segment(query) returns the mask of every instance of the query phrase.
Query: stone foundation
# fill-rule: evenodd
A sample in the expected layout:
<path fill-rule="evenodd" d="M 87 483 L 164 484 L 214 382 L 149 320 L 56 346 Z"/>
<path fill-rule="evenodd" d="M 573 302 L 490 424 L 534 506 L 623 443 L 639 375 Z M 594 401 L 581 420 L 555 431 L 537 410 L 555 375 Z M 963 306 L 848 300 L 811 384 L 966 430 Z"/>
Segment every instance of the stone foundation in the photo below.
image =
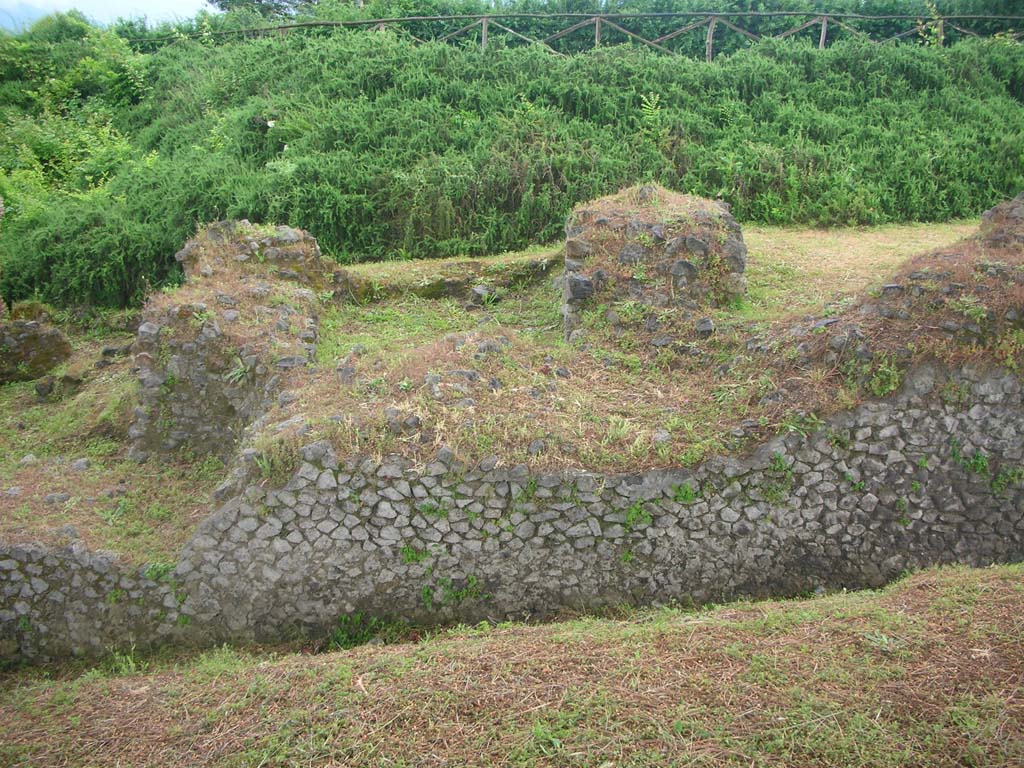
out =
<path fill-rule="evenodd" d="M 794 595 L 814 590 L 879 586 L 907 569 L 954 562 L 981 565 L 1024 558 L 1024 413 L 1020 380 L 1005 370 L 965 368 L 948 374 L 935 365 L 912 370 L 899 394 L 834 417 L 815 435 L 786 434 L 741 459 L 714 458 L 697 467 L 632 475 L 602 475 L 578 471 L 531 475 L 525 467 L 503 468 L 493 459 L 468 468 L 443 450 L 434 463 L 417 468 L 400 459 L 337 459 L 325 443 L 306 445 L 290 482 L 276 489 L 256 480 L 199 526 L 172 573 L 136 570 L 72 544 L 64 549 L 3 545 L 0 549 L 0 635 L 5 655 L 38 658 L 168 642 L 269 641 L 328 631 L 339 616 L 353 612 L 426 623 L 539 616 L 624 603 L 704 602 L 740 596 Z"/>

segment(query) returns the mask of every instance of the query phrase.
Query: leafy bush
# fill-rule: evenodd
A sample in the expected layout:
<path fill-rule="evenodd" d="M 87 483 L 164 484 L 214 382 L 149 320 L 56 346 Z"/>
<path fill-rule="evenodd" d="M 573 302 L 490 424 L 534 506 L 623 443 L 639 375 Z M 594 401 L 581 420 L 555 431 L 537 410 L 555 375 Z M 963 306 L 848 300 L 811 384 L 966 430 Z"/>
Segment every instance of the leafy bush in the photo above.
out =
<path fill-rule="evenodd" d="M 1024 58 L 1021 46 L 974 40 L 950 48 L 870 45 L 850 40 L 818 52 L 809 40 L 765 41 L 708 64 L 621 45 L 563 59 L 529 47 L 503 49 L 498 37 L 486 52 L 441 44 L 415 45 L 396 34 L 337 31 L 222 42 L 208 36 L 136 54 L 110 31 L 91 30 L 84 36 L 0 37 L 0 194 L 8 211 L 0 235 L 0 293 L 9 301 L 33 296 L 61 305 L 88 303 L 116 306 L 137 303 L 148 288 L 178 278 L 173 254 L 200 224 L 226 217 L 287 224 L 311 230 L 325 251 L 342 262 L 395 257 L 432 257 L 502 251 L 560 237 L 565 214 L 576 204 L 648 178 L 697 195 L 725 198 L 741 221 L 826 225 L 972 217 L 1024 185 Z"/>
<path fill-rule="evenodd" d="M 876 397 L 882 397 L 898 390 L 902 382 L 902 373 L 896 360 L 888 356 L 881 356 L 875 364 L 868 366 L 869 375 L 866 383 L 868 391 Z"/>

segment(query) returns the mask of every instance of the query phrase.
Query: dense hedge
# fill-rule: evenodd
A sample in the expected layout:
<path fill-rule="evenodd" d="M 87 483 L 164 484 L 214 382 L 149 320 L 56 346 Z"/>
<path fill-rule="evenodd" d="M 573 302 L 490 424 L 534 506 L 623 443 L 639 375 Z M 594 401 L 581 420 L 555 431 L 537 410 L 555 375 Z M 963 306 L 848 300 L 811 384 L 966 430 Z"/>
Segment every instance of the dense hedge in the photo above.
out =
<path fill-rule="evenodd" d="M 147 287 L 173 278 L 173 254 L 199 223 L 231 216 L 307 227 L 338 260 L 496 252 L 556 237 L 571 205 L 643 179 L 730 202 L 740 220 L 831 225 L 972 216 L 1024 186 L 1024 47 L 997 41 L 965 42 L 949 48 L 870 45 L 847 40 L 821 52 L 804 41 L 765 42 L 708 64 L 621 46 L 561 59 L 530 48 L 480 50 L 437 44 L 416 46 L 389 33 L 339 32 L 226 42 L 183 41 L 140 55 L 111 33 L 82 28 L 67 17 L 46 35 L 0 38 L 0 193 L 8 209 L 0 233 L 0 291 L 8 300 L 37 295 L 52 302 L 118 305 L 137 301 Z"/>

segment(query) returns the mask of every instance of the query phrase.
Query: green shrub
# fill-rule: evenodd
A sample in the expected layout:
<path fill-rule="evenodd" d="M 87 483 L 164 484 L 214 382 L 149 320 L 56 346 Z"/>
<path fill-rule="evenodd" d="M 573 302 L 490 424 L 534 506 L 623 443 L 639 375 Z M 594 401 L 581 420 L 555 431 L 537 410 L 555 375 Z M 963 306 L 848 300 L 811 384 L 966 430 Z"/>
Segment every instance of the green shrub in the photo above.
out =
<path fill-rule="evenodd" d="M 895 360 L 884 355 L 870 368 L 870 375 L 867 381 L 867 388 L 871 394 L 877 397 L 881 397 L 892 393 L 899 389 L 902 381 L 902 373 Z"/>
<path fill-rule="evenodd" d="M 327 644 L 329 650 L 343 650 L 353 648 L 376 639 L 386 643 L 395 642 L 408 632 L 408 626 L 400 622 L 392 622 L 365 615 L 359 612 L 340 616 L 333 631 L 329 635 Z"/>
<path fill-rule="evenodd" d="M 397 34 L 339 31 L 250 39 L 196 39 L 137 54 L 111 31 L 82 30 L 79 18 L 70 16 L 32 34 L 0 39 L 0 193 L 8 210 L 0 234 L 0 292 L 7 300 L 37 297 L 59 305 L 87 303 L 116 306 L 138 303 L 148 288 L 181 278 L 172 256 L 200 224 L 228 217 L 308 228 L 339 261 L 489 253 L 560 238 L 565 215 L 576 204 L 646 178 L 698 195 L 725 198 L 742 221 L 834 225 L 971 217 L 1024 186 L 1024 75 L 1018 46 L 971 40 L 949 48 L 870 45 L 850 38 L 818 52 L 808 40 L 767 40 L 705 63 L 620 44 L 562 59 L 535 47 L 477 49 L 439 44 L 415 45 Z M 209 17 L 184 25 L 193 32 L 238 23 L 238 18 Z"/>

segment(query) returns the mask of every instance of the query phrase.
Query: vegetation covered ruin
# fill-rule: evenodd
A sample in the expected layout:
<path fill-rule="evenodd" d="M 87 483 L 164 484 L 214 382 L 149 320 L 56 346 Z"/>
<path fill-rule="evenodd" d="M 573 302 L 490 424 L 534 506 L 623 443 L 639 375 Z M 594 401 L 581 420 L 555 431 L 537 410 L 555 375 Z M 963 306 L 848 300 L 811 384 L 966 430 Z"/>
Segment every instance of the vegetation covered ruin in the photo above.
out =
<path fill-rule="evenodd" d="M 0 761 L 18 765 L 97 764 L 664 765 L 1011 765 L 1022 760 L 1020 588 L 1024 540 L 1024 182 L 1021 172 L 1021 47 L 1013 34 L 955 43 L 923 20 L 917 45 L 872 46 L 837 34 L 823 50 L 801 41 L 767 40 L 704 63 L 615 46 L 567 57 L 495 37 L 488 45 L 413 44 L 398 33 L 316 28 L 273 38 L 226 34 L 252 20 L 241 12 L 180 29 L 174 42 L 128 24 L 98 30 L 71 13 L 0 42 L 0 612 L 0 718 L 20 725 L 0 739 Z"/>
<path fill-rule="evenodd" d="M 11 457 L 5 502 L 16 510 L 4 520 L 15 584 L 32 585 L 9 617 L 12 627 L 75 574 L 99 574 L 107 592 L 60 592 L 84 617 L 66 625 L 69 607 L 19 623 L 10 652 L 39 656 L 94 652 L 126 636 L 138 644 L 280 638 L 325 632 L 340 614 L 426 624 L 665 599 L 695 601 L 882 583 L 905 568 L 943 562 L 1013 560 L 1019 552 L 1024 466 L 1018 433 L 1024 280 L 1017 236 L 1024 227 L 1021 197 L 992 208 L 972 235 L 895 264 L 889 277 L 794 314 L 801 288 L 766 301 L 773 265 L 749 254 L 739 227 L 722 207 L 647 185 L 587 204 L 569 217 L 563 248 L 474 261 L 473 279 L 459 284 L 442 275 L 412 292 L 367 285 L 370 267 L 344 268 L 322 258 L 315 240 L 297 229 L 224 222 L 208 228 L 179 251 L 187 282 L 153 296 L 137 318 L 131 370 L 115 345 L 68 390 L 24 386 L 41 412 L 92 400 L 98 457 Z M 215 501 L 195 495 L 186 510 L 133 505 L 149 483 L 173 499 L 169 475 L 190 489 L 203 477 Z M 124 468 L 125 482 L 82 500 L 78 478 L 104 477 L 108 461 Z M 88 542 L 122 540 L 122 560 L 89 554 Z M 90 600 L 117 607 L 123 595 L 131 604 L 94 619 Z M 28 569 L 53 556 L 60 565 L 44 567 L 37 589 Z M 41 538 L 65 554 L 54 555 L 25 542 Z M 160 558 L 136 563 L 163 539 Z M 60 478 L 60 488 L 40 487 L 39 477 Z M 84 531 L 68 523 L 82 507 Z M 396 287 L 412 280 L 393 267 Z M 517 572 L 536 555 L 546 563 Z M 15 431 L 29 426 L 12 412 Z"/>

